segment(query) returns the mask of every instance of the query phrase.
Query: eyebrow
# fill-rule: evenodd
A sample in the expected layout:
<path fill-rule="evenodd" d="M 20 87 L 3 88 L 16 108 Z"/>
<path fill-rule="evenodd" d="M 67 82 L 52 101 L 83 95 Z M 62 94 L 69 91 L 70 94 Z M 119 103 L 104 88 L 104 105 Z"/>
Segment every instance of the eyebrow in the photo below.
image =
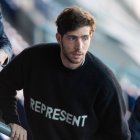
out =
<path fill-rule="evenodd" d="M 76 36 L 78 35 L 72 35 L 66 34 L 66 36 L 71 37 L 79 37 L 88 36 L 90 35 L 85 34 L 87 35 Z"/>

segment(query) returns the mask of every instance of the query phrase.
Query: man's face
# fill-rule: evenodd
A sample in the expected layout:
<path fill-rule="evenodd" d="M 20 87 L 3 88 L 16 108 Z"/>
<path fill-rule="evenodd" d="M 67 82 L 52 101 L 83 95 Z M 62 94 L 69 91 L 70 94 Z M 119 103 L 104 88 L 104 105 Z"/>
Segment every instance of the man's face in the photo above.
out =
<path fill-rule="evenodd" d="M 61 48 L 61 57 L 63 64 L 67 67 L 72 68 L 76 68 L 80 66 L 83 62 L 85 58 L 85 56 L 89 47 L 91 38 L 92 34 L 91 36 L 91 31 L 89 26 L 85 26 L 80 28 L 79 28 L 76 30 L 68 32 L 67 33 L 63 35 L 63 37 L 59 34 L 57 34 L 57 39 L 60 44 Z"/>

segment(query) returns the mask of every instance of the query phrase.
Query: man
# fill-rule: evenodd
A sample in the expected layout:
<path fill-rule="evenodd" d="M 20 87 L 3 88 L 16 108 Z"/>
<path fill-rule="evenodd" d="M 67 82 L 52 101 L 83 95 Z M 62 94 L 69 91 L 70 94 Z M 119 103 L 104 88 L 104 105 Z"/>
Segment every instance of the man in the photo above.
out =
<path fill-rule="evenodd" d="M 2 21 L 2 15 L 0 11 L 0 66 L 5 66 L 7 63 L 8 65 L 8 63 L 11 59 L 13 55 L 13 53 L 11 45 L 5 33 L 4 34 L 4 29 Z"/>
<path fill-rule="evenodd" d="M 39 44 L 25 50 L 14 59 L 0 74 L 0 107 L 3 111 L 3 115 L 6 123 L 12 127 L 12 132 L 11 137 L 15 139 L 26 140 L 27 134 L 25 129 L 20 126 L 16 112 L 16 103 L 15 98 L 17 90 L 23 89 L 24 93 L 24 104 L 28 122 L 34 140 L 41 140 L 45 139 L 52 140 L 130 140 L 130 135 L 129 130 L 124 116 L 126 111 L 120 86 L 113 74 L 103 63 L 88 51 L 91 39 L 96 25 L 94 17 L 88 12 L 76 7 L 70 7 L 65 9 L 58 17 L 56 21 L 57 29 L 56 38 L 59 43 Z"/>

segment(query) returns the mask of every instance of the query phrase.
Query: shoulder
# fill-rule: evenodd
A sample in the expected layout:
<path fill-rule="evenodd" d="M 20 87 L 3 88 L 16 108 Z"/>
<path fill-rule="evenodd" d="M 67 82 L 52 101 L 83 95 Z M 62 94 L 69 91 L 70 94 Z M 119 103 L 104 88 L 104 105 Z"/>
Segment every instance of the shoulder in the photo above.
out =
<path fill-rule="evenodd" d="M 88 62 L 91 66 L 92 70 L 93 68 L 94 70 L 95 71 L 103 77 L 101 78 L 109 78 L 111 76 L 112 77 L 113 76 L 114 78 L 114 74 L 110 68 L 100 59 L 94 55 L 92 53 L 88 52 L 86 58 Z"/>
<path fill-rule="evenodd" d="M 31 55 L 36 55 L 37 53 L 37 56 L 44 54 L 47 54 L 45 53 L 49 54 L 49 53 L 54 51 L 59 50 L 59 44 L 57 43 L 40 43 L 42 44 L 38 44 L 30 46 L 22 51 L 22 54 Z"/>
<path fill-rule="evenodd" d="M 51 49 L 55 49 L 59 47 L 59 44 L 57 43 L 42 43 L 38 44 L 32 45 L 25 49 L 25 51 L 34 51 L 38 50 L 36 51 L 42 50 L 46 50 L 47 48 L 47 50 Z"/>
<path fill-rule="evenodd" d="M 42 44 L 38 44 L 30 46 L 22 51 L 22 52 L 17 55 L 13 60 L 20 61 L 27 63 L 31 63 L 36 61 L 37 63 L 37 61 L 48 60 L 48 58 L 51 58 L 55 56 L 55 53 L 59 51 L 59 44 L 55 43 L 40 43 Z"/>
<path fill-rule="evenodd" d="M 120 86 L 118 80 L 116 76 L 113 72 L 104 62 L 94 55 L 89 52 L 87 54 L 87 58 L 92 70 L 95 74 L 97 80 L 100 81 L 100 85 L 102 83 L 103 88 L 104 87 L 106 87 L 109 88 L 107 87 L 118 88 L 119 90 Z"/>

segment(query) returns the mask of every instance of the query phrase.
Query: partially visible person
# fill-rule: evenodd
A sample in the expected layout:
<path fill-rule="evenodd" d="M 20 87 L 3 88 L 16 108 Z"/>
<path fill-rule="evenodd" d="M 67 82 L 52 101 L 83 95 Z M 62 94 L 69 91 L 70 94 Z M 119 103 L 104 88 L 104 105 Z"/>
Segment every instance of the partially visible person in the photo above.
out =
<path fill-rule="evenodd" d="M 131 115 L 128 121 L 130 130 L 131 132 L 131 140 L 140 140 L 140 96 L 136 99 L 135 104 L 131 113 Z"/>
<path fill-rule="evenodd" d="M 11 60 L 13 56 L 13 52 L 11 44 L 9 40 L 4 31 L 4 28 L 2 20 L 2 16 L 1 9 L 0 10 L 0 72 L 3 68 L 3 67 L 7 65 Z M 0 111 L 0 121 L 3 121 L 1 114 L 2 114 L 1 109 Z M 3 139 L 0 135 L 0 140 Z"/>
<path fill-rule="evenodd" d="M 12 47 L 10 42 L 4 31 L 4 27 L 2 21 L 2 14 L 0 10 L 0 65 L 3 67 L 8 64 L 11 59 L 13 55 Z"/>
<path fill-rule="evenodd" d="M 48 44 L 44 43 L 35 45 L 23 51 L 18 55 L 5 67 L 0 74 L 0 108 L 2 109 L 5 122 L 11 126 L 12 130 L 11 138 L 15 140 L 27 140 L 27 131 L 21 124 L 18 117 L 16 105 L 17 104 L 16 97 L 16 90 L 20 90 L 23 89 L 24 99 L 24 105 L 27 118 L 33 140 L 41 140 L 45 139 L 50 140 L 122 140 L 130 140 L 130 133 L 127 121 L 125 118 L 126 108 L 123 98 L 121 88 L 115 76 L 109 68 L 104 63 L 91 53 L 88 50 L 90 46 L 90 43 L 95 31 L 96 25 L 95 19 L 89 12 L 77 7 L 68 7 L 60 13 L 56 21 L 57 29 L 56 38 L 58 43 L 50 43 Z"/>

